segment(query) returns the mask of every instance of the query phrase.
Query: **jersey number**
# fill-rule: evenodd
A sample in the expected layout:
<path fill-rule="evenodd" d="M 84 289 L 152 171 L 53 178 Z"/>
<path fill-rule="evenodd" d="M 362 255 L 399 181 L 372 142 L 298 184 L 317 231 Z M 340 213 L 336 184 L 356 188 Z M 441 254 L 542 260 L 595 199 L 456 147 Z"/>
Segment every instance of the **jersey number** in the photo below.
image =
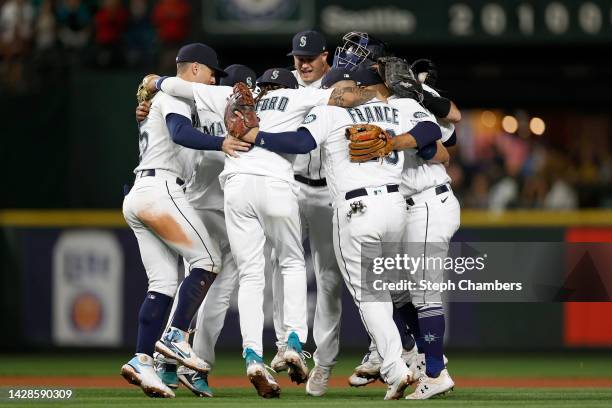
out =
<path fill-rule="evenodd" d="M 398 163 L 399 159 L 399 155 L 397 150 L 393 150 L 388 156 L 384 157 L 384 161 L 389 164 L 394 165 Z M 392 129 L 386 129 L 385 131 L 392 137 L 396 136 L 395 131 Z M 379 158 L 374 158 L 369 161 L 379 161 Z"/>
<path fill-rule="evenodd" d="M 139 134 L 139 162 L 143 160 L 142 159 L 148 147 L 149 137 L 147 132 L 146 131 Z"/>

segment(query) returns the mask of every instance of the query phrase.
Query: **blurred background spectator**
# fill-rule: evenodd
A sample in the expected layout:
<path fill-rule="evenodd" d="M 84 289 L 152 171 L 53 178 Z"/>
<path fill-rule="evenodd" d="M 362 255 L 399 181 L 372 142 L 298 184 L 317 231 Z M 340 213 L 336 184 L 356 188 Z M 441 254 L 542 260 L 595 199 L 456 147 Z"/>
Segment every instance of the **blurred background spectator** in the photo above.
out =
<path fill-rule="evenodd" d="M 95 16 L 95 39 L 97 47 L 96 60 L 97 64 L 102 67 L 117 66 L 123 61 L 123 35 L 128 23 L 129 15 L 127 9 L 121 4 L 121 0 L 103 0 L 102 5 L 98 10 Z"/>
<path fill-rule="evenodd" d="M 2 62 L 0 66 L 0 76 L 8 88 L 17 91 L 23 90 L 26 84 L 24 76 L 24 68 L 25 60 L 30 50 L 32 41 L 33 33 L 34 11 L 30 1 L 26 0 L 7 0 L 2 4 L 0 12 L 0 35 L 1 39 L 0 50 L 2 57 Z"/>
<path fill-rule="evenodd" d="M 175 60 L 176 54 L 180 46 L 184 44 L 190 34 L 191 8 L 190 4 L 185 0 L 160 0 L 153 9 L 152 19 L 157 30 L 157 35 L 160 41 L 162 47 L 160 65 L 160 71 L 165 72 L 172 72 L 175 68 Z"/>
<path fill-rule="evenodd" d="M 82 60 L 83 56 L 80 52 L 83 51 L 88 43 L 92 29 L 91 25 L 92 19 L 91 9 L 80 0 L 61 0 L 57 10 L 58 36 L 61 44 L 68 53 L 67 54 L 73 63 L 77 63 Z"/>

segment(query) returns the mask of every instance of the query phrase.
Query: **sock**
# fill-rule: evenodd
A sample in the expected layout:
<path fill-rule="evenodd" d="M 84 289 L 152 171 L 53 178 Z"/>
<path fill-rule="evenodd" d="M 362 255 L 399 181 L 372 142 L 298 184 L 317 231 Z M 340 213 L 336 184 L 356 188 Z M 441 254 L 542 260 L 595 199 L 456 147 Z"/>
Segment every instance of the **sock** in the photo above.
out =
<path fill-rule="evenodd" d="M 405 322 L 399 309 L 394 308 L 393 313 L 393 319 L 398 329 L 402 343 L 403 349 L 410 351 L 414 346 L 415 342 L 411 335 L 408 332 L 407 327 L 407 323 Z"/>
<path fill-rule="evenodd" d="M 155 343 L 160 337 L 165 324 L 166 314 L 172 302 L 172 298 L 163 294 L 155 292 L 148 292 L 140 308 L 138 321 L 139 321 L 137 338 L 136 353 L 145 354 L 152 357 L 154 351 Z"/>
<path fill-rule="evenodd" d="M 193 318 L 215 278 L 216 274 L 200 268 L 193 268 L 190 273 L 183 281 L 180 288 L 177 299 L 177 304 L 171 326 L 175 327 L 185 332 L 189 331 L 189 326 Z"/>
<path fill-rule="evenodd" d="M 445 327 L 444 310 L 440 303 L 436 305 L 417 307 L 418 315 L 418 323 L 420 330 L 420 337 L 426 362 L 426 373 L 429 378 L 436 378 L 444 368 L 443 355 L 443 342 Z"/>
<path fill-rule="evenodd" d="M 412 336 L 416 343 L 417 347 L 419 353 L 424 353 L 424 342 L 420 333 L 421 333 L 419 326 L 418 314 L 417 310 L 412 303 L 408 303 L 398 309 L 398 310 L 404 321 L 407 325 Z"/>

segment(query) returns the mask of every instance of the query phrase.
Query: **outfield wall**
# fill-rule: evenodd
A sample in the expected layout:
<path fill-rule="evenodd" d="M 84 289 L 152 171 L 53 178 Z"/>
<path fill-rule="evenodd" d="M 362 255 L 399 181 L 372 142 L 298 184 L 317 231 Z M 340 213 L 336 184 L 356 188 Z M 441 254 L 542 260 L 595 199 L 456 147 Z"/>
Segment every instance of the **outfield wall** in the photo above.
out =
<path fill-rule="evenodd" d="M 128 348 L 135 343 L 138 308 L 145 294 L 146 280 L 135 238 L 125 223 L 120 212 L 115 210 L 76 211 L 0 210 L 1 242 L 1 304 L 6 327 L 16 328 L 18 335 L 0 336 L 1 348 L 95 347 Z M 559 349 L 567 347 L 612 347 L 612 303 L 451 303 L 448 308 L 448 333 L 446 341 L 449 347 L 480 349 Z M 456 241 L 519 242 L 612 242 L 612 211 L 588 211 L 559 213 L 524 211 L 513 211 L 499 214 L 466 210 L 462 214 L 462 227 L 455 237 Z M 344 309 L 341 344 L 347 348 L 364 348 L 368 342 L 352 300 L 346 290 L 343 297 Z M 232 302 L 220 342 L 220 348 L 240 348 L 240 337 L 236 304 Z M 272 344 L 273 336 L 270 306 L 266 310 L 266 341 Z M 315 293 L 314 276 L 309 276 L 309 291 Z M 309 315 L 313 314 L 314 300 L 311 296 Z"/>

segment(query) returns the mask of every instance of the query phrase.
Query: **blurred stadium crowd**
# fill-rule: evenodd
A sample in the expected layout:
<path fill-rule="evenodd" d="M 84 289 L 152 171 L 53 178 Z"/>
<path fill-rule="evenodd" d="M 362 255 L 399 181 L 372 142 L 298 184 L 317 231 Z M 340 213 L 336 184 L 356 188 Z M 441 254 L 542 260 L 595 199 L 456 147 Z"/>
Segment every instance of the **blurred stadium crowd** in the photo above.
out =
<path fill-rule="evenodd" d="M 600 207 L 612 207 L 612 158 L 611 151 L 612 121 L 610 115 L 582 114 L 555 111 L 533 117 L 523 111 L 508 112 L 485 110 L 465 110 L 462 123 L 458 129 L 460 142 L 449 170 L 457 194 L 463 207 L 499 210 L 514 208 L 566 209 Z M 193 17 L 190 2 L 185 0 L 0 0 L 0 92 L 28 94 L 41 87 L 41 78 L 60 78 L 66 71 L 75 67 L 119 68 L 139 70 L 157 67 L 158 72 L 172 72 L 177 49 L 189 40 Z M 461 95 L 450 95 L 457 103 L 461 108 Z"/>
<path fill-rule="evenodd" d="M 143 0 L 0 0 L 0 21 L 2 66 L 1 70 L 4 86 L 18 91 L 29 86 L 25 79 L 30 69 L 61 69 L 63 64 L 92 65 L 106 68 L 113 67 L 150 67 L 161 57 L 163 61 L 173 62 L 177 48 L 187 41 L 192 23 L 190 2 L 183 0 L 162 0 L 154 2 Z"/>

